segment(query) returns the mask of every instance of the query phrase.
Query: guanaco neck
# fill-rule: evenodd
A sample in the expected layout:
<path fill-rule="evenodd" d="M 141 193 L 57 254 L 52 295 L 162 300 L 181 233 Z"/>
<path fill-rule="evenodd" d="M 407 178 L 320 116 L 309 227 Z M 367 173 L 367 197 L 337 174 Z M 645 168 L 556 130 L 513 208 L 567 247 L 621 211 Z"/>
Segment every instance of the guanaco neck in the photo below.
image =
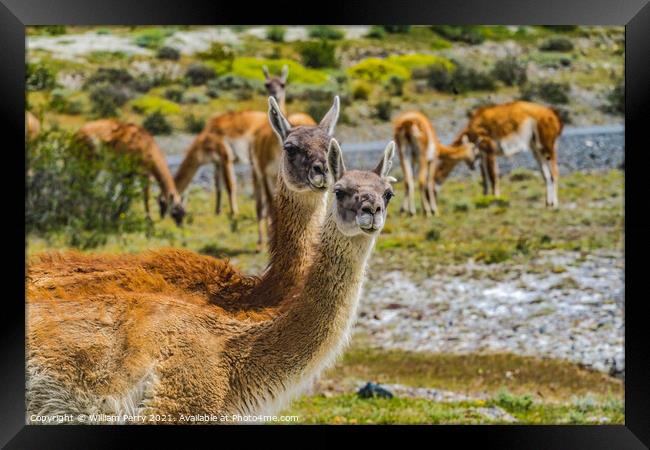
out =
<path fill-rule="evenodd" d="M 163 194 L 167 196 L 171 194 L 176 200 L 179 196 L 177 189 L 176 184 L 162 153 L 159 148 L 155 148 L 153 152 L 154 160 L 153 158 L 151 172 L 159 185 Z M 157 152 L 159 157 L 155 157 Z"/>
<path fill-rule="evenodd" d="M 262 277 L 261 281 L 253 290 L 250 296 L 252 305 L 257 304 L 264 306 L 276 305 L 285 299 L 287 292 L 300 284 L 304 277 L 312 260 L 317 244 L 317 239 L 325 208 L 325 194 L 315 192 L 295 192 L 288 188 L 283 180 L 280 170 L 273 206 L 269 247 L 270 262 Z"/>
<path fill-rule="evenodd" d="M 195 174 L 202 164 L 202 159 L 200 154 L 201 150 L 200 148 L 202 140 L 199 134 L 194 140 L 190 147 L 186 152 L 186 154 L 174 178 L 175 185 L 179 195 L 183 193 L 189 185 Z"/>
<path fill-rule="evenodd" d="M 283 90 L 283 92 L 279 93 L 277 97 L 277 99 L 280 109 L 282 113 L 285 117 L 287 116 L 286 103 L 286 94 Z"/>
<path fill-rule="evenodd" d="M 339 233 L 331 211 L 324 221 L 316 256 L 306 277 L 304 287 L 294 292 L 294 300 L 288 310 L 273 320 L 255 325 L 231 343 L 235 352 L 243 350 L 246 355 L 241 364 L 235 366 L 230 375 L 231 391 L 226 400 L 226 406 L 242 411 L 256 411 L 267 408 L 272 409 L 288 397 L 286 393 L 294 392 L 309 382 L 323 369 L 332 363 L 345 344 L 355 317 L 367 261 L 375 241 L 374 237 L 366 235 L 348 237 Z M 263 368 L 264 381 L 251 379 L 251 374 L 260 373 L 258 368 Z"/>

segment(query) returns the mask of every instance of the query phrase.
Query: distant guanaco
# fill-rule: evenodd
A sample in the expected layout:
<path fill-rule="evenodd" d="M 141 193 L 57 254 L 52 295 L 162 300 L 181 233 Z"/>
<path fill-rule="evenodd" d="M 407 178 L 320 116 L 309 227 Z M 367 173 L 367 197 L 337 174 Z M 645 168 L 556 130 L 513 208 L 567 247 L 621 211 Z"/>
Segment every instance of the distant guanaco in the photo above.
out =
<path fill-rule="evenodd" d="M 158 197 L 161 218 L 165 216 L 168 210 L 177 225 L 181 225 L 185 213 L 185 209 L 180 195 L 175 184 L 164 155 L 149 132 L 142 127 L 132 123 L 125 123 L 112 119 L 103 119 L 86 123 L 78 132 L 78 136 L 95 145 L 102 143 L 117 151 L 128 153 L 141 157 L 144 165 L 148 172 L 158 183 L 161 191 Z M 150 218 L 149 199 L 149 182 L 143 188 L 144 203 L 146 215 Z"/>
<path fill-rule="evenodd" d="M 258 226 L 258 250 L 261 250 L 264 241 L 263 224 L 265 218 L 268 226 L 268 220 L 271 216 L 271 211 L 274 207 L 273 199 L 278 176 L 278 164 L 280 155 L 282 151 L 281 144 L 268 122 L 256 132 L 251 150 L 250 160 Z M 284 65 L 281 75 L 276 77 L 271 76 L 267 67 L 263 65 L 263 70 L 265 78 L 265 86 L 269 95 L 276 99 L 282 113 L 286 116 L 286 83 L 288 75 L 288 66 Z M 308 115 L 304 113 L 295 113 L 288 116 L 288 121 L 293 127 L 304 126 L 313 126 L 317 123 Z"/>
<path fill-rule="evenodd" d="M 29 111 L 26 114 L 26 126 L 25 131 L 27 139 L 33 139 L 40 133 L 41 129 L 40 121 Z"/>
<path fill-rule="evenodd" d="M 414 166 L 418 167 L 417 179 L 420 192 L 423 213 L 427 216 L 438 214 L 435 187 L 436 174 L 438 170 L 450 171 L 457 161 L 465 161 L 471 168 L 475 157 L 473 147 L 467 139 L 450 146 L 440 143 L 433 127 L 425 115 L 417 111 L 410 111 L 401 114 L 394 120 L 394 136 L 403 173 L 406 190 L 406 195 L 402 204 L 401 211 L 406 211 L 412 215 L 416 213 L 413 176 Z"/>
<path fill-rule="evenodd" d="M 557 141 L 563 129 L 563 124 L 557 112 L 552 108 L 534 103 L 522 101 L 515 101 L 509 103 L 479 108 L 474 111 L 466 128 L 459 136 L 455 143 L 468 140 L 477 147 L 480 155 L 484 194 L 488 193 L 490 188 L 495 196 L 500 195 L 497 156 L 510 156 L 529 148 L 538 162 L 541 173 L 546 185 L 546 207 L 558 208 L 558 186 L 559 174 L 557 162 Z"/>

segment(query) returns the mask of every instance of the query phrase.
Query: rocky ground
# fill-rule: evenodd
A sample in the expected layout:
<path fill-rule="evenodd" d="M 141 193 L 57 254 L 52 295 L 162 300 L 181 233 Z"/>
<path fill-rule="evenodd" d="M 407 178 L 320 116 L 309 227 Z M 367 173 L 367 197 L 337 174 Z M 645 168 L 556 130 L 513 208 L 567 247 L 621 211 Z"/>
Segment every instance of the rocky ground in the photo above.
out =
<path fill-rule="evenodd" d="M 362 334 L 369 344 L 376 347 L 449 353 L 504 352 L 564 359 L 620 377 L 624 372 L 624 262 L 621 254 L 605 253 L 584 255 L 566 252 L 550 252 L 525 265 L 507 263 L 487 265 L 470 262 L 463 265 L 442 268 L 434 277 L 416 282 L 410 274 L 396 271 L 375 275 L 371 267 L 355 331 Z"/>

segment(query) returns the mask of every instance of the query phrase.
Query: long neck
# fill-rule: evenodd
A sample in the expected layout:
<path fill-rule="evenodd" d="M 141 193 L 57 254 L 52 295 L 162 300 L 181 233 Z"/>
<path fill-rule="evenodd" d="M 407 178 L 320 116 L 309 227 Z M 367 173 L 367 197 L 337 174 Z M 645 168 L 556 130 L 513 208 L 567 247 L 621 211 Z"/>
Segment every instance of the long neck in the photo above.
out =
<path fill-rule="evenodd" d="M 230 374 L 232 392 L 229 397 L 230 407 L 241 410 L 258 411 L 263 408 L 274 409 L 329 365 L 341 351 L 347 340 L 356 312 L 368 257 L 374 244 L 374 238 L 366 235 L 348 237 L 341 234 L 337 228 L 331 213 L 328 213 L 323 226 L 318 251 L 302 289 L 296 292 L 289 310 L 272 321 L 254 326 L 236 341 L 243 345 L 245 358 Z M 263 368 L 264 380 L 254 379 L 255 367 Z"/>
<path fill-rule="evenodd" d="M 182 194 L 189 185 L 195 174 L 198 170 L 202 163 L 200 155 L 200 137 L 197 137 L 187 151 L 185 156 L 174 178 L 176 189 Z"/>
<path fill-rule="evenodd" d="M 270 261 L 269 265 L 265 271 L 260 282 L 253 290 L 249 298 L 253 300 L 250 304 L 257 303 L 262 306 L 269 306 L 276 305 L 285 298 L 288 291 L 301 284 L 310 265 L 317 245 L 317 239 L 325 208 L 325 197 L 322 193 L 308 192 L 295 192 L 289 189 L 284 182 L 280 172 L 272 210 L 271 233 L 269 245 Z"/>
<path fill-rule="evenodd" d="M 441 184 L 445 181 L 458 163 L 467 158 L 467 150 L 462 146 L 451 145 L 449 146 L 440 144 L 438 151 L 439 160 L 436 168 L 435 177 L 436 183 Z"/>
<path fill-rule="evenodd" d="M 154 154 L 154 158 L 151 170 L 160 187 L 163 194 L 167 195 L 171 194 L 178 197 L 178 195 L 176 184 L 165 159 L 160 150 L 156 149 L 158 154 Z"/>

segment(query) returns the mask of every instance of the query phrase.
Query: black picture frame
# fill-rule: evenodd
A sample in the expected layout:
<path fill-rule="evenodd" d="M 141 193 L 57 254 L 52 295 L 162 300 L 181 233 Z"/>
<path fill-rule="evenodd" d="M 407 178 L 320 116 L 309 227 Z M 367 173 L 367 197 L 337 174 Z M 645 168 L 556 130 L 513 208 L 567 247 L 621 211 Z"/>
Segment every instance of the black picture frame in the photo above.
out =
<path fill-rule="evenodd" d="M 187 0 L 94 1 L 88 0 L 0 0 L 0 109 L 5 163 L 1 178 L 3 186 L 0 208 L 4 232 L 4 316 L 0 344 L 3 365 L 0 371 L 0 445 L 18 449 L 132 447 L 136 435 L 146 434 L 148 439 L 169 439 L 172 433 L 190 434 L 193 443 L 215 432 L 224 433 L 224 427 L 129 427 L 25 426 L 24 380 L 25 335 L 24 320 L 24 288 L 25 266 L 18 263 L 25 259 L 24 209 L 17 189 L 25 174 L 17 169 L 26 163 L 17 150 L 24 145 L 25 26 L 57 24 L 111 25 L 126 24 L 371 24 L 471 24 L 626 25 L 625 92 L 626 96 L 625 133 L 626 146 L 625 183 L 625 354 L 626 368 L 625 391 L 625 426 L 468 426 L 403 427 L 327 427 L 327 435 L 332 441 L 343 432 L 371 431 L 373 436 L 380 438 L 387 432 L 407 433 L 415 445 L 413 433 L 426 434 L 424 443 L 453 442 L 454 447 L 473 442 L 484 448 L 509 448 L 626 449 L 647 448 L 650 444 L 650 390 L 649 327 L 644 313 L 646 268 L 649 222 L 643 195 L 647 193 L 648 152 L 641 143 L 647 132 L 645 122 L 650 116 L 650 7 L 647 0 L 493 0 L 489 2 L 478 0 L 401 1 L 369 0 L 319 2 L 310 4 L 284 1 L 257 3 Z M 290 432 L 297 428 L 256 426 L 257 430 L 271 433 Z M 249 433 L 250 427 L 228 427 L 230 432 Z"/>

